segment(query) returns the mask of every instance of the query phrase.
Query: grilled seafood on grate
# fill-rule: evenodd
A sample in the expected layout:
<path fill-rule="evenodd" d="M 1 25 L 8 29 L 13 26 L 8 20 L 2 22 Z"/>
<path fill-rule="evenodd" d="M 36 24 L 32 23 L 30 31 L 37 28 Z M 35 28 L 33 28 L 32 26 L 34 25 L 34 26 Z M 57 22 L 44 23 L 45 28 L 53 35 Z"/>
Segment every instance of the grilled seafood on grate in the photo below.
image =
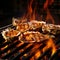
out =
<path fill-rule="evenodd" d="M 48 24 L 46 24 L 42 26 L 42 31 L 46 33 L 46 32 L 54 34 L 59 34 L 60 32 L 60 25 Z"/>
<path fill-rule="evenodd" d="M 17 27 L 16 25 L 16 30 L 21 31 L 19 32 L 24 32 L 28 30 L 29 30 L 30 27 L 28 23 L 20 23 Z"/>
<path fill-rule="evenodd" d="M 39 32 L 31 31 L 26 31 L 28 32 L 24 32 L 24 33 L 20 35 L 18 39 L 22 42 L 40 42 L 47 39 L 52 38 L 48 35 L 45 35 Z"/>
<path fill-rule="evenodd" d="M 16 30 L 9 28 L 5 29 L 3 32 L 2 30 L 2 35 L 5 40 L 9 40 L 9 39 L 17 36 L 20 35 L 20 32 Z"/>
<path fill-rule="evenodd" d="M 40 28 L 47 23 L 43 21 L 35 21 L 35 20 L 28 22 L 22 23 L 21 24 L 19 20 L 14 20 L 12 24 L 14 25 L 12 26 L 16 26 L 16 30 L 20 31 L 21 32 L 27 31 L 30 30 L 36 30 L 34 29 Z"/>
<path fill-rule="evenodd" d="M 13 26 L 16 26 L 20 24 L 21 23 L 26 23 L 27 21 L 27 19 L 20 19 L 12 18 L 12 22 Z"/>

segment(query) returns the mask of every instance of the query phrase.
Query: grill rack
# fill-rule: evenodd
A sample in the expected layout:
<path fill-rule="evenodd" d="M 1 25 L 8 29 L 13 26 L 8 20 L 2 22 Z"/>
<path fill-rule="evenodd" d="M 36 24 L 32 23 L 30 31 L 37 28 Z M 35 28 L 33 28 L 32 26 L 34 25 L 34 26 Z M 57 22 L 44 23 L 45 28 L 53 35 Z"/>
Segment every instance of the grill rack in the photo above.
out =
<path fill-rule="evenodd" d="M 21 42 L 16 39 L 18 38 L 16 38 L 11 41 L 3 42 L 5 41 L 2 36 L 3 35 L 0 34 L 0 60 L 28 60 L 32 58 L 39 49 L 40 51 L 46 46 L 45 42 L 48 40 L 36 43 L 21 43 Z M 50 48 L 48 49 L 44 52 L 40 55 L 42 56 L 40 56 L 35 60 L 44 60 L 44 59 L 46 55 L 48 60 L 58 59 L 60 56 L 59 57 L 60 49 L 59 47 L 56 52 L 55 52 L 53 56 L 50 56 L 52 55 L 48 53 L 51 52 L 51 48 Z M 1 33 L 1 31 L 2 31 L 7 28 L 9 27 L 14 28 L 12 24 L 8 25 L 4 27 L 0 28 L 0 32 Z M 60 39 L 57 39 L 55 43 L 57 45 L 60 47 Z M 37 48 L 33 48 L 37 45 L 39 46 Z M 25 53 L 27 56 L 24 56 Z M 6 48 L 4 47 L 7 46 Z M 13 42 L 13 43 L 12 44 L 12 42 Z M 42 43 L 43 43 L 43 44 L 42 45 Z M 41 45 L 40 46 L 40 44 L 41 44 Z M 33 51 L 33 49 L 34 49 L 34 50 Z M 49 54 L 49 55 L 48 56 L 48 54 Z"/>

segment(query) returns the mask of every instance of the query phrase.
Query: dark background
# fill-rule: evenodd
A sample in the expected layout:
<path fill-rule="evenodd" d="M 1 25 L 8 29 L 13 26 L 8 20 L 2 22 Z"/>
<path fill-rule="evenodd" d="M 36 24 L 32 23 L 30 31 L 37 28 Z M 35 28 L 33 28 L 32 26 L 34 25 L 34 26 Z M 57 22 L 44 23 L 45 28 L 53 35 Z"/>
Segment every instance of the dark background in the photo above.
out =
<path fill-rule="evenodd" d="M 7 25 L 12 23 L 12 17 L 17 17 L 15 18 L 19 17 L 23 16 L 23 15 L 27 10 L 28 0 L 0 0 L 0 27 Z M 60 24 L 60 0 L 55 0 L 53 4 L 52 5 L 47 8 L 49 8 L 52 15 L 54 19 L 56 24 Z M 41 12 L 40 9 L 42 9 L 43 5 L 45 1 L 46 0 L 37 0 L 39 9 L 37 10 L 40 12 Z"/>

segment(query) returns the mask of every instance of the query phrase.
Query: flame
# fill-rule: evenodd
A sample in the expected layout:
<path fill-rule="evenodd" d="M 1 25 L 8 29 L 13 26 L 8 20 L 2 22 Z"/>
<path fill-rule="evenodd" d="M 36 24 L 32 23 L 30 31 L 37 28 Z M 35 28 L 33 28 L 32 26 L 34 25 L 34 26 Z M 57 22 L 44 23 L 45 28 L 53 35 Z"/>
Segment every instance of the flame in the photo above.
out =
<path fill-rule="evenodd" d="M 31 53 L 29 54 L 32 54 L 34 52 L 35 53 L 34 56 L 31 57 L 30 60 L 37 60 L 40 56 L 41 55 L 41 51 L 38 49 L 42 44 L 37 43 L 36 46 L 34 43 L 34 48 L 31 49 Z M 37 49 L 39 50 L 36 50 Z"/>
<path fill-rule="evenodd" d="M 32 13 L 32 6 L 33 0 L 31 0 L 29 4 L 28 5 L 28 15 L 31 15 Z"/>
<path fill-rule="evenodd" d="M 48 21 L 49 23 L 49 21 L 53 23 L 54 25 L 54 22 L 55 24 L 54 19 L 51 14 L 48 8 L 50 6 L 53 4 L 54 0 L 46 0 L 44 4 L 43 9 L 47 12 L 46 21 Z"/>
<path fill-rule="evenodd" d="M 27 14 L 24 14 L 24 15 L 21 20 L 24 21 L 27 19 L 31 21 L 32 20 L 36 20 L 37 16 L 35 15 L 37 14 L 36 11 L 37 6 L 37 2 L 35 0 L 35 4 L 36 4 L 34 8 L 32 8 L 32 3 L 33 5 L 34 0 L 29 0 L 27 12 Z M 46 0 L 46 2 L 44 4 L 43 9 L 46 10 L 47 14 L 46 19 L 46 21 L 52 20 L 51 21 L 54 25 L 54 20 L 48 8 L 49 5 L 53 5 L 51 4 L 55 1 L 53 0 Z M 57 50 L 53 40 L 51 37 L 47 42 L 46 45 L 42 50 L 44 52 L 49 48 L 51 47 L 52 48 L 52 52 L 51 55 L 53 55 L 56 51 Z M 30 54 L 31 54 L 37 49 L 38 49 L 34 56 L 29 60 L 32 60 L 37 59 L 39 56 L 40 58 L 41 52 L 38 48 L 42 45 L 40 44 L 34 44 L 34 46 L 31 50 Z M 24 49 L 19 50 L 19 52 L 25 52 L 23 51 L 32 45 L 33 44 L 31 44 L 27 45 Z M 24 44 L 25 43 L 21 43 L 16 46 L 17 47 L 18 47 Z M 27 56 L 29 54 L 24 54 L 24 56 Z M 5 48 L 7 48 L 6 46 Z M 41 17 L 41 16 L 40 15 L 40 17 Z"/>
<path fill-rule="evenodd" d="M 46 0 L 43 7 L 45 11 L 47 9 L 49 5 L 53 5 L 51 4 L 55 1 L 53 0 Z"/>
<path fill-rule="evenodd" d="M 34 56 L 31 57 L 30 60 L 36 60 L 40 57 L 41 53 L 40 50 L 37 50 L 37 51 Z"/>
<path fill-rule="evenodd" d="M 46 21 L 50 22 L 49 21 L 54 24 L 54 22 L 55 24 L 54 19 L 51 14 L 48 8 L 47 11 Z"/>
<path fill-rule="evenodd" d="M 37 4 L 39 3 L 35 0 L 28 0 L 27 11 L 23 16 L 23 17 L 20 19 L 24 21 L 25 20 L 29 21 L 33 20 L 42 20 L 44 18 L 42 17 L 41 16 L 41 15 L 37 13 L 38 8 L 39 8 Z M 46 12 L 47 13 L 45 18 L 47 19 L 44 21 L 50 22 L 54 24 L 54 22 L 55 24 L 54 19 L 51 14 L 48 8 L 50 6 L 53 4 L 54 0 L 46 0 L 44 4 L 42 9 L 40 9 L 41 11 L 40 12 L 44 11 L 43 12 L 43 13 Z M 38 18 L 39 18 L 40 19 L 38 19 Z"/>
<path fill-rule="evenodd" d="M 50 38 L 46 44 L 46 47 L 43 48 L 43 52 L 47 51 L 46 50 L 46 49 L 51 48 L 52 48 L 52 54 L 50 55 L 53 55 L 56 51 L 57 50 L 52 38 Z"/>
<path fill-rule="evenodd" d="M 35 55 L 35 59 L 38 59 L 40 57 L 41 53 L 41 51 L 39 49 Z"/>
<path fill-rule="evenodd" d="M 51 38 L 46 42 L 46 46 L 41 50 L 43 51 L 39 50 L 40 49 L 36 50 L 36 52 L 34 56 L 31 56 L 33 57 L 29 60 L 35 60 L 33 59 L 37 60 L 42 54 L 42 52 L 44 53 L 47 49 L 52 48 L 51 51 L 51 56 L 55 53 L 57 49 L 56 48 L 56 47 L 52 38 Z M 47 59 L 46 55 L 45 57 L 44 55 L 44 59 Z M 35 48 L 38 48 L 36 47 L 40 45 L 36 45 Z M 34 49 L 33 50 L 34 52 Z"/>
<path fill-rule="evenodd" d="M 29 5 L 28 3 L 28 8 L 27 17 L 30 21 L 33 20 L 37 19 L 36 18 L 36 6 L 37 3 L 35 1 L 35 7 L 33 8 L 32 9 L 32 5 L 34 1 L 35 0 L 30 0 Z"/>

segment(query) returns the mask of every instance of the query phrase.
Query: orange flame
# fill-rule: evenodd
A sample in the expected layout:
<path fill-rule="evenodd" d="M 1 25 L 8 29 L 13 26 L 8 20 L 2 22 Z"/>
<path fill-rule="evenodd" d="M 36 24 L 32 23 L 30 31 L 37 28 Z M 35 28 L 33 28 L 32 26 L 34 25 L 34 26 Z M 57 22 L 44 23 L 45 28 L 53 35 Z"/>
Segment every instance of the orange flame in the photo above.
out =
<path fill-rule="evenodd" d="M 36 54 L 33 56 L 32 56 L 30 60 L 36 60 L 40 57 L 41 53 L 40 50 L 37 50 Z"/>
<path fill-rule="evenodd" d="M 28 5 L 28 14 L 31 15 L 32 13 L 32 6 L 33 0 L 31 0 L 29 4 Z"/>
<path fill-rule="evenodd" d="M 28 21 L 31 21 L 31 20 L 36 20 L 37 18 L 41 18 L 39 20 L 42 20 L 43 17 L 41 17 L 41 15 L 39 15 L 36 10 L 37 10 L 38 5 L 37 5 L 39 3 L 36 0 L 28 0 L 27 12 L 24 14 L 21 20 L 28 20 Z M 54 22 L 54 18 L 52 16 L 48 8 L 50 6 L 53 4 L 54 0 L 46 0 L 45 3 L 44 3 L 43 8 L 41 9 L 42 11 L 40 11 L 41 12 L 43 11 L 43 13 L 46 12 L 47 14 L 45 18 L 47 19 L 45 21 L 49 22 L 54 24 L 55 22 Z M 33 7 L 33 5 L 35 6 Z M 35 3 L 33 4 L 33 3 Z M 35 5 L 34 4 L 35 4 Z M 45 11 L 44 11 L 45 10 Z"/>
<path fill-rule="evenodd" d="M 46 47 L 43 48 L 43 52 L 47 50 L 45 49 L 52 48 L 52 54 L 50 55 L 53 55 L 56 51 L 56 47 L 53 41 L 54 40 L 50 38 L 46 44 Z"/>
<path fill-rule="evenodd" d="M 33 10 L 32 5 L 34 1 L 35 0 L 31 0 L 28 5 L 28 8 L 27 17 L 31 22 L 31 20 L 35 20 L 36 18 L 36 3 L 35 1 L 35 6 Z"/>
<path fill-rule="evenodd" d="M 46 0 L 43 7 L 44 7 L 45 11 L 47 9 L 50 4 L 51 6 L 54 1 L 55 0 Z"/>
<path fill-rule="evenodd" d="M 49 23 L 53 23 L 54 25 L 54 22 L 55 24 L 54 19 L 51 14 L 48 8 L 47 11 L 46 21 L 50 22 L 49 21 L 51 22 Z"/>
<path fill-rule="evenodd" d="M 47 41 L 46 45 L 42 50 L 43 54 L 47 49 L 52 48 L 51 51 L 52 52 L 51 55 L 52 56 L 56 51 L 57 50 L 52 38 L 51 38 Z M 35 54 L 36 55 L 32 56 L 33 57 L 29 60 L 36 60 L 42 55 L 41 50 L 38 49 Z M 44 58 L 46 60 L 47 58 L 45 55 Z M 37 46 L 40 46 L 38 45 L 34 46 L 37 48 Z M 33 50 L 34 52 L 34 49 Z"/>
<path fill-rule="evenodd" d="M 43 7 L 44 9 L 44 11 L 45 9 L 47 13 L 46 20 L 46 21 L 50 22 L 49 21 L 53 23 L 54 25 L 54 22 L 55 24 L 54 19 L 51 14 L 48 8 L 51 4 L 52 6 L 52 2 L 53 4 L 54 0 L 46 0 L 46 2 L 45 2 Z"/>
<path fill-rule="evenodd" d="M 28 5 L 28 9 L 27 14 L 26 14 L 22 17 L 25 19 L 27 19 L 31 21 L 32 20 L 36 20 L 36 9 L 37 5 L 36 4 L 33 10 L 32 5 L 34 1 L 35 0 L 30 0 Z M 55 1 L 53 0 L 46 0 L 46 2 L 44 4 L 43 9 L 47 12 L 46 21 L 50 21 L 49 20 L 53 23 L 54 23 L 54 20 L 48 8 L 49 5 L 53 5 L 51 4 Z M 52 47 L 52 54 L 50 55 L 53 55 L 56 51 L 56 47 L 53 41 L 54 40 L 50 38 L 47 42 L 46 45 L 47 46 L 43 48 L 43 52 L 45 52 L 48 48 Z M 41 55 L 41 51 L 39 49 L 36 54 L 31 58 L 31 60 L 35 60 L 34 59 L 36 56 L 36 59 Z M 34 45 L 36 46 L 33 48 L 31 53 L 41 45 L 36 44 L 38 45 Z M 24 51 L 25 50 L 20 50 L 20 52 Z M 27 56 L 27 54 L 24 55 Z M 36 3 L 36 2 L 35 1 L 35 3 Z M 27 48 L 27 47 L 26 46 L 26 48 Z"/>
<path fill-rule="evenodd" d="M 38 59 L 40 57 L 41 53 L 41 51 L 39 49 L 35 55 L 35 59 Z"/>

